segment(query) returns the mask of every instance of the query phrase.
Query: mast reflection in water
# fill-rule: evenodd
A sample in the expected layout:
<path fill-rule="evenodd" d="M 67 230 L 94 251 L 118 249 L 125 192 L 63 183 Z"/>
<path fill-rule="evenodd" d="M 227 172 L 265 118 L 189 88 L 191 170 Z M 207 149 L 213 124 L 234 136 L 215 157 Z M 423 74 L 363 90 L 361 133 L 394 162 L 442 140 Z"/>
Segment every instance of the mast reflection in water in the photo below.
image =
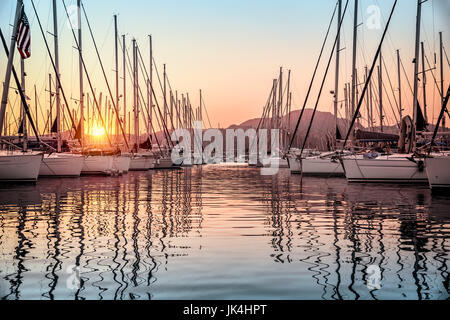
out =
<path fill-rule="evenodd" d="M 382 185 L 348 185 L 344 179 L 303 178 L 291 176 L 287 170 L 271 177 L 259 175 L 259 170 L 238 166 L 214 165 L 181 170 L 131 173 L 122 177 L 39 180 L 36 186 L 10 186 L 0 188 L 0 299 L 328 299 L 446 299 L 450 298 L 448 263 L 450 216 L 450 198 L 433 197 L 427 187 Z M 376 286 L 372 281 L 375 273 Z"/>

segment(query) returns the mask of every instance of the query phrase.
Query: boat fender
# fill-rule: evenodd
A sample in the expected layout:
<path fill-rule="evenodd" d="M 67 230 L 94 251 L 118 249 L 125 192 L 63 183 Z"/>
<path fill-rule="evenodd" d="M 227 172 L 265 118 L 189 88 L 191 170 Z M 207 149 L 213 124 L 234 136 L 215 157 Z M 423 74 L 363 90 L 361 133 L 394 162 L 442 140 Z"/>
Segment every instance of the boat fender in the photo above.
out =
<path fill-rule="evenodd" d="M 425 168 L 424 161 L 422 160 L 421 160 L 417 161 L 417 163 L 419 172 L 423 172 L 424 170 L 424 166 Z"/>

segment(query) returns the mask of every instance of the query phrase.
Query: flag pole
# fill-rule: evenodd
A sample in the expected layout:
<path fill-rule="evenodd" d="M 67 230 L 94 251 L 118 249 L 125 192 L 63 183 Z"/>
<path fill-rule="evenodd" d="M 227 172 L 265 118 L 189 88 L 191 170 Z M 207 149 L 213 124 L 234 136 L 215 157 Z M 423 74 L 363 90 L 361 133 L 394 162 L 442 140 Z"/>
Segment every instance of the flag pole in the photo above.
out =
<path fill-rule="evenodd" d="M 1 102 L 0 113 L 0 137 L 3 127 L 4 121 L 7 103 L 8 99 L 8 95 L 10 83 L 12 66 L 13 64 L 15 45 L 16 40 L 18 31 L 18 22 L 23 6 L 23 0 L 17 0 L 16 11 L 10 47 L 6 71 L 4 84 Z"/>

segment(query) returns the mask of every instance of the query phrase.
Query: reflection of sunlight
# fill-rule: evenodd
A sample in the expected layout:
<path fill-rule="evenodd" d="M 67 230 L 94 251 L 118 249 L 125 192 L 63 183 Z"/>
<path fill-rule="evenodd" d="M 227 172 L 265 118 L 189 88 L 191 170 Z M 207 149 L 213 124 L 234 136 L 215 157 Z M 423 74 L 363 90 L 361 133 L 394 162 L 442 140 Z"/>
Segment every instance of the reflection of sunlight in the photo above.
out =
<path fill-rule="evenodd" d="M 105 135 L 105 128 L 101 126 L 95 125 L 92 129 L 92 135 L 96 137 L 99 137 Z"/>

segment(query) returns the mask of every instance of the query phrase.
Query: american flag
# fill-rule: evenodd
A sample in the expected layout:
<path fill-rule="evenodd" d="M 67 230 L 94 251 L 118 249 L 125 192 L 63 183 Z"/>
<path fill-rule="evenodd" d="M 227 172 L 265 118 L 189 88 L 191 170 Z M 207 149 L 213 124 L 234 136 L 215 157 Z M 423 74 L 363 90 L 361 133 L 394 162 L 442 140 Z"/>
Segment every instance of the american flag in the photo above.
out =
<path fill-rule="evenodd" d="M 19 20 L 17 40 L 17 44 L 18 50 L 22 58 L 22 59 L 26 59 L 30 57 L 31 55 L 31 32 L 29 23 L 27 18 L 25 14 L 24 7 L 22 7 L 21 16 Z"/>

